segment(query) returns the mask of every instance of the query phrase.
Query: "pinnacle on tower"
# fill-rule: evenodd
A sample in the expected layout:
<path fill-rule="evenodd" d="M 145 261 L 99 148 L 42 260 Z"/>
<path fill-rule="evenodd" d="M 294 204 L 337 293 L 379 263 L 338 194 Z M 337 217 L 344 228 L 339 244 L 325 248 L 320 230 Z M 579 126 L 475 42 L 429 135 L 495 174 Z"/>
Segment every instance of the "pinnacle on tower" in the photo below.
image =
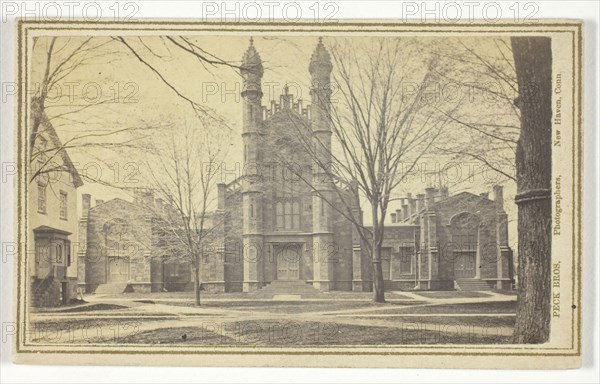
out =
<path fill-rule="evenodd" d="M 251 36 L 248 48 L 244 54 L 242 61 L 241 69 L 242 75 L 244 72 L 262 76 L 264 71 L 261 58 L 253 44 L 254 40 Z"/>
<path fill-rule="evenodd" d="M 324 45 L 321 37 L 319 37 L 318 43 L 312 55 L 311 60 L 309 67 L 309 71 L 312 75 L 319 69 L 323 70 L 328 73 L 331 72 L 332 68 L 333 68 L 330 55 Z"/>

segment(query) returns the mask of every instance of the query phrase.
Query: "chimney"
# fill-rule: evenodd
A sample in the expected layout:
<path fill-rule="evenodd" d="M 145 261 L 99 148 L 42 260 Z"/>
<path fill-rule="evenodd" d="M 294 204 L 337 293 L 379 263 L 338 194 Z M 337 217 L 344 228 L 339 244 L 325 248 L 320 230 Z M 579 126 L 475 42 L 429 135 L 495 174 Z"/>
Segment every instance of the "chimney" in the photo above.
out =
<path fill-rule="evenodd" d="M 409 217 L 409 213 L 408 206 L 407 204 L 403 204 L 402 207 L 402 214 L 403 212 L 402 220 L 404 221 Z"/>
<path fill-rule="evenodd" d="M 402 209 L 397 209 L 396 212 L 396 222 L 400 223 L 401 221 L 402 223 Z"/>
<path fill-rule="evenodd" d="M 154 207 L 154 202 L 153 191 L 151 190 L 145 190 L 141 193 L 142 195 L 141 205 L 148 208 L 153 209 Z"/>
<path fill-rule="evenodd" d="M 82 216 L 83 218 L 87 218 L 89 216 L 89 212 L 91 205 L 91 195 L 89 194 L 82 194 Z"/>
<path fill-rule="evenodd" d="M 134 198 L 133 202 L 136 204 L 141 204 L 142 200 L 142 192 L 140 188 L 134 188 L 133 193 L 134 191 Z"/>
<path fill-rule="evenodd" d="M 434 205 L 435 201 L 435 197 L 436 189 L 432 187 L 429 187 L 425 189 L 426 194 L 425 205 L 426 208 L 429 209 Z"/>
<path fill-rule="evenodd" d="M 360 209 L 359 196 L 359 189 L 358 180 L 354 179 L 350 181 L 349 185 L 349 189 L 351 201 L 351 208 L 354 209 Z"/>
<path fill-rule="evenodd" d="M 447 186 L 442 186 L 440 190 L 441 190 L 441 198 L 444 199 L 448 198 L 449 196 L 449 191 Z"/>
<path fill-rule="evenodd" d="M 219 183 L 218 185 L 217 183 L 218 195 L 218 205 L 217 209 L 220 210 L 225 210 L 225 202 L 226 188 L 226 184 L 224 183 Z"/>
<path fill-rule="evenodd" d="M 280 95 L 280 102 L 281 110 L 291 109 L 290 108 L 290 99 L 289 95 Z"/>
<path fill-rule="evenodd" d="M 391 213 L 391 217 L 392 223 L 397 223 L 397 217 L 396 213 Z"/>
<path fill-rule="evenodd" d="M 409 193 L 407 194 L 408 198 L 408 217 L 413 217 L 411 216 L 415 213 L 416 207 L 416 200 L 413 198 L 411 193 Z"/>
<path fill-rule="evenodd" d="M 102 199 L 96 199 L 96 206 L 104 203 L 104 200 Z"/>
<path fill-rule="evenodd" d="M 176 215 L 177 213 L 173 206 L 169 203 L 165 203 L 164 207 L 165 209 L 165 213 L 167 217 L 167 220 L 174 222 L 177 218 Z"/>
<path fill-rule="evenodd" d="M 424 207 L 424 203 L 425 195 L 423 194 L 417 194 L 416 206 L 416 210 L 418 214 Z"/>
<path fill-rule="evenodd" d="M 155 200 L 155 204 L 157 212 L 161 214 L 163 213 L 163 206 L 164 202 L 163 199 L 159 198 L 156 198 Z"/>
<path fill-rule="evenodd" d="M 280 97 L 280 101 L 281 109 L 290 109 L 292 104 L 293 98 L 293 97 L 289 92 L 289 88 L 287 84 L 284 87 L 284 91 L 282 95 Z"/>
<path fill-rule="evenodd" d="M 494 197 L 494 201 L 496 202 L 496 206 L 498 210 L 503 210 L 503 187 L 499 185 L 494 185 L 493 189 Z"/>

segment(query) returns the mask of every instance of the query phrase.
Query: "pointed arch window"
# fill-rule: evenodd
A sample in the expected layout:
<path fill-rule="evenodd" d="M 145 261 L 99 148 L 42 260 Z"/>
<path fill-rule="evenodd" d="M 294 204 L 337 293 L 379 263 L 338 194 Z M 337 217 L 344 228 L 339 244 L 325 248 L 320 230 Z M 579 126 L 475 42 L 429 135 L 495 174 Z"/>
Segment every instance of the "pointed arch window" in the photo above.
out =
<path fill-rule="evenodd" d="M 288 201 L 288 202 L 285 203 L 284 208 L 284 224 L 286 229 L 291 229 L 292 227 L 292 203 Z"/>
<path fill-rule="evenodd" d="M 279 229 L 283 229 L 284 227 L 284 218 L 283 205 L 280 201 L 276 205 L 276 228 Z"/>
<path fill-rule="evenodd" d="M 294 201 L 292 204 L 292 229 L 300 229 L 300 205 L 298 201 Z"/>
<path fill-rule="evenodd" d="M 277 202 L 275 206 L 275 224 L 277 230 L 299 230 L 301 222 L 300 217 L 301 206 L 299 201 L 295 199 L 286 199 L 286 200 Z"/>

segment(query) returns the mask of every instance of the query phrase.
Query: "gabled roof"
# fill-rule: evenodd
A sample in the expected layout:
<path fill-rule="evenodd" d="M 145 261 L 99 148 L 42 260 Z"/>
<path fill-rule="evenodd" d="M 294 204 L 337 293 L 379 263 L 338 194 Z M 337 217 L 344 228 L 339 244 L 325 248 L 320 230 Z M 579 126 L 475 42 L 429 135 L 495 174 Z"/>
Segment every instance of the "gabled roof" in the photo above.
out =
<path fill-rule="evenodd" d="M 468 196 L 468 197 L 477 199 L 482 200 L 489 203 L 494 203 L 493 201 L 488 198 L 478 195 L 474 194 L 470 192 L 464 191 L 447 197 L 435 202 L 433 206 L 436 206 L 444 204 L 448 204 L 448 203 Z"/>
<path fill-rule="evenodd" d="M 39 124 L 38 131 L 42 130 L 43 134 L 38 133 L 33 143 L 34 144 L 38 137 L 45 135 L 49 138 L 53 145 L 57 150 L 60 157 L 64 165 L 72 176 L 73 184 L 75 188 L 81 187 L 84 183 L 67 152 L 64 148 L 62 143 L 53 125 L 48 118 L 47 114 L 42 110 L 38 112 L 41 119 Z M 36 109 L 35 104 L 32 103 L 32 109 Z"/>
<path fill-rule="evenodd" d="M 139 205 L 121 198 L 117 197 L 106 201 L 104 201 L 100 204 L 95 205 L 95 206 L 90 208 L 90 210 L 93 210 L 97 208 L 101 208 L 108 205 L 115 203 L 124 203 L 127 205 L 138 208 L 143 208 L 143 207 Z"/>

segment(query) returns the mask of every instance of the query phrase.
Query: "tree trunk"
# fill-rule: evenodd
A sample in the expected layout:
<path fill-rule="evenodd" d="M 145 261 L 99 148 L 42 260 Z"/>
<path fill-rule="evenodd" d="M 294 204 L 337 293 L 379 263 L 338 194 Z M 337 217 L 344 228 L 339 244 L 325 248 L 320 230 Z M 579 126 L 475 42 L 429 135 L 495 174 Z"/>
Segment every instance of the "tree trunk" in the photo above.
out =
<path fill-rule="evenodd" d="M 195 305 L 200 307 L 201 303 L 201 298 L 200 291 L 201 287 L 200 274 L 200 270 L 199 261 L 196 257 L 194 272 L 195 276 L 194 281 L 195 279 Z"/>
<path fill-rule="evenodd" d="M 373 268 L 373 302 L 380 303 L 385 303 L 385 294 L 384 281 L 381 256 L 382 234 L 383 229 L 379 225 L 377 206 L 377 200 L 374 204 L 372 201 L 373 233 L 372 243 L 371 247 Z"/>
<path fill-rule="evenodd" d="M 551 39 L 546 37 L 512 37 L 511 41 L 519 90 L 518 106 L 521 112 L 521 132 L 517 147 L 516 158 L 517 184 L 518 193 L 515 200 L 518 205 L 518 303 L 514 339 L 514 343 L 543 343 L 549 339 L 551 308 L 551 184 L 552 92 L 552 60 Z"/>
<path fill-rule="evenodd" d="M 373 302 L 380 303 L 385 303 L 385 295 L 382 265 L 381 262 L 381 249 L 374 245 L 373 246 L 372 250 L 373 264 Z"/>

